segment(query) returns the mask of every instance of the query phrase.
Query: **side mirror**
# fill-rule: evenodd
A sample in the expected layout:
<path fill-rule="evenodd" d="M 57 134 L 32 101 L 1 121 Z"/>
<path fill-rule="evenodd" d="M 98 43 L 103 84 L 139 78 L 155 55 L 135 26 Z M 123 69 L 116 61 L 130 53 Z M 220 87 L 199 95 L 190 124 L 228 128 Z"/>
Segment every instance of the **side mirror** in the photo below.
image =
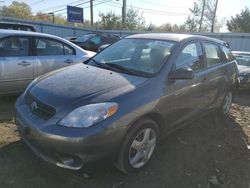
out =
<path fill-rule="evenodd" d="M 170 73 L 169 77 L 171 80 L 186 79 L 193 79 L 194 77 L 194 71 L 192 69 L 188 68 L 181 68 L 179 69 L 178 69 Z"/>

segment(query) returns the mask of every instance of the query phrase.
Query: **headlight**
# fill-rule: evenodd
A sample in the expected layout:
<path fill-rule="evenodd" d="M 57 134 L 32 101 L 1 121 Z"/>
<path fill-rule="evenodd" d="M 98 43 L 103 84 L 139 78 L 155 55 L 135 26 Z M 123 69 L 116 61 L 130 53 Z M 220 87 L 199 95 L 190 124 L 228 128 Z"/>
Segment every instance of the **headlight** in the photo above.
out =
<path fill-rule="evenodd" d="M 109 102 L 108 103 L 104 103 L 92 104 L 84 106 L 77 108 L 64 117 L 58 124 L 64 126 L 68 127 L 85 128 L 89 127 L 99 122 L 100 122 L 116 113 L 118 109 L 118 107 L 117 103 Z"/>

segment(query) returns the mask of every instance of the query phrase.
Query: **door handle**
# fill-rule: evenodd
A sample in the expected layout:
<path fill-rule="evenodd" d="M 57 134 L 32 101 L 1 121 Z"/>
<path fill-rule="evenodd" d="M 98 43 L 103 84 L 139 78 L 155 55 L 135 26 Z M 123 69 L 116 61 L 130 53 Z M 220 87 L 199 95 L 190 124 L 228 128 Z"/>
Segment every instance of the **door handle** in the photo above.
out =
<path fill-rule="evenodd" d="M 23 62 L 18 63 L 18 65 L 25 67 L 30 65 L 32 64 L 26 61 L 21 61 Z"/>
<path fill-rule="evenodd" d="M 72 64 L 73 62 L 73 60 L 69 59 L 65 60 L 64 62 L 68 64 Z"/>

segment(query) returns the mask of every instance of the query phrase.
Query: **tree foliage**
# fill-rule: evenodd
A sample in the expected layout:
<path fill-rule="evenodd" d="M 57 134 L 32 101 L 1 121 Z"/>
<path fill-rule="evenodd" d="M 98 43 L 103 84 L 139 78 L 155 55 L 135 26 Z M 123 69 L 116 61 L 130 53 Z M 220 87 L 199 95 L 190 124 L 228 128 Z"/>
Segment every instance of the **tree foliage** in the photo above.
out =
<path fill-rule="evenodd" d="M 204 1 L 204 0 L 196 0 L 198 1 L 194 2 L 193 8 L 190 8 L 190 14 L 187 18 L 185 25 L 187 31 L 195 31 L 195 32 L 199 30 L 199 26 L 201 23 L 201 30 L 199 31 L 205 32 L 210 31 L 210 29 L 212 26 L 214 16 L 215 12 L 216 0 L 205 0 L 205 5 L 204 10 L 203 18 L 201 21 L 202 13 L 202 9 Z M 214 28 L 215 31 L 219 31 L 221 25 L 217 18 L 215 18 Z"/>
<path fill-rule="evenodd" d="M 133 30 L 138 29 L 136 30 L 145 28 L 145 20 L 143 16 L 143 14 L 139 14 L 138 10 L 136 10 L 132 8 L 130 9 L 129 9 L 126 15 L 125 29 Z"/>
<path fill-rule="evenodd" d="M 11 5 L 9 6 L 3 6 L 2 9 L 1 14 L 2 16 L 6 16 L 20 18 L 28 19 L 29 17 L 29 20 L 32 16 L 32 12 L 30 6 L 23 2 L 13 1 Z"/>
<path fill-rule="evenodd" d="M 100 20 L 98 24 L 99 24 L 100 28 L 105 29 L 124 29 L 135 30 L 144 29 L 145 27 L 145 18 L 144 20 L 142 13 L 141 15 L 137 12 L 139 11 L 132 8 L 127 11 L 125 24 L 122 24 L 122 19 L 121 15 L 119 15 L 111 11 L 105 14 L 106 13 L 99 13 Z"/>
<path fill-rule="evenodd" d="M 34 17 L 33 15 L 33 19 L 36 20 L 45 22 L 49 22 L 52 23 L 53 21 L 53 15 L 51 14 L 44 13 L 40 12 L 38 12 Z M 69 24 L 64 16 L 60 15 L 54 15 L 54 22 L 54 23 L 58 24 L 69 25 Z"/>
<path fill-rule="evenodd" d="M 245 10 L 241 10 L 241 12 L 240 14 L 236 14 L 236 16 L 235 17 L 231 17 L 231 19 L 227 21 L 227 27 L 229 31 L 236 32 L 250 32 L 250 12 L 248 8 L 246 6 Z"/>
<path fill-rule="evenodd" d="M 201 14 L 201 8 L 200 4 L 199 4 L 196 2 L 194 2 L 193 8 L 191 8 L 188 10 L 192 13 L 187 17 L 186 23 L 185 21 L 186 29 L 188 31 L 198 31 L 198 25 L 200 20 Z"/>
<path fill-rule="evenodd" d="M 122 20 L 121 16 L 116 14 L 112 11 L 109 12 L 105 14 L 103 13 L 99 13 L 100 21 L 99 20 L 99 25 L 101 28 L 110 30 L 111 29 L 120 29 L 121 27 L 121 18 Z"/>

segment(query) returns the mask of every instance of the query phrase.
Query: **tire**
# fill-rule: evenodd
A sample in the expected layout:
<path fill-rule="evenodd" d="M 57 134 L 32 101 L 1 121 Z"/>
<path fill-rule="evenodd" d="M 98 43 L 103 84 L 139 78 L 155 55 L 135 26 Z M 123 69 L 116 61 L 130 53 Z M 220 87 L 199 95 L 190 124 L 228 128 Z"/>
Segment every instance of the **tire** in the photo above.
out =
<path fill-rule="evenodd" d="M 115 164 L 116 168 L 117 168 L 124 173 L 127 174 L 139 171 L 140 170 L 147 165 L 155 151 L 159 142 L 159 129 L 156 123 L 152 120 L 148 118 L 143 118 L 134 124 L 126 135 L 118 156 L 118 158 Z"/>
<path fill-rule="evenodd" d="M 229 112 L 232 104 L 233 97 L 233 93 L 231 90 L 227 92 L 224 98 L 221 106 L 219 110 L 220 115 L 223 117 L 227 115 L 228 115 Z"/>

